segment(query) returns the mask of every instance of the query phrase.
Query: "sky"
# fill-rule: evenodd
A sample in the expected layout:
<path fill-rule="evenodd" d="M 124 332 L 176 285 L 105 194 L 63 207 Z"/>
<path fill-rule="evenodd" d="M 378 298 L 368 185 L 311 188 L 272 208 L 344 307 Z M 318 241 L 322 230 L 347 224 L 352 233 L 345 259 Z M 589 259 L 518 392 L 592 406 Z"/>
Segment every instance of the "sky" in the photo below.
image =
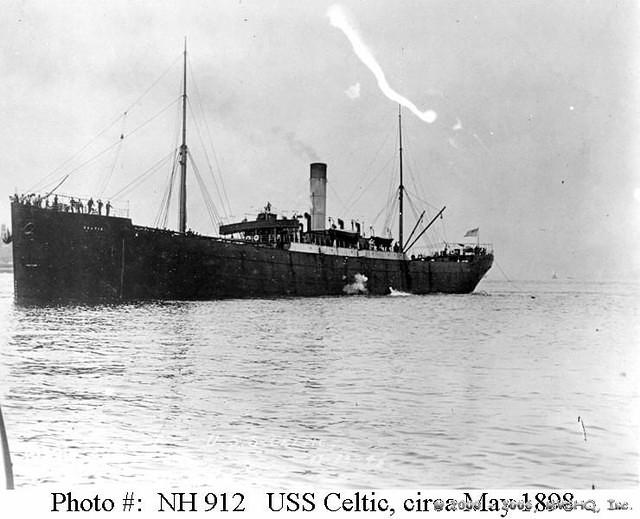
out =
<path fill-rule="evenodd" d="M 465 231 L 479 226 L 481 242 L 492 242 L 497 261 L 489 276 L 495 279 L 550 279 L 553 273 L 564 280 L 640 280 L 639 68 L 639 4 L 634 0 L 521 0 L 287 1 L 23 1 L 3 2 L 0 56 L 0 136 L 4 149 L 0 188 L 0 222 L 10 223 L 9 194 L 47 187 L 70 172 L 59 193 L 127 200 L 135 224 L 154 225 L 172 168 L 168 161 L 122 196 L 117 193 L 171 152 L 178 142 L 181 59 L 185 36 L 188 44 L 188 143 L 198 170 L 223 221 L 253 217 L 268 201 L 280 213 L 309 210 L 309 162 L 328 163 L 327 215 L 347 221 L 358 219 L 381 235 L 390 226 L 397 237 L 390 200 L 398 183 L 398 96 L 407 101 L 402 113 L 404 176 L 409 199 L 405 209 L 405 228 L 410 230 L 423 208 L 430 217 L 445 205 L 445 217 L 428 232 L 429 243 L 462 242 Z M 207 235 L 215 232 L 190 167 L 188 227 Z M 168 226 L 178 224 L 174 202 Z M 343 26 L 327 14 L 340 12 Z M 364 57 L 350 35 L 370 53 Z"/>

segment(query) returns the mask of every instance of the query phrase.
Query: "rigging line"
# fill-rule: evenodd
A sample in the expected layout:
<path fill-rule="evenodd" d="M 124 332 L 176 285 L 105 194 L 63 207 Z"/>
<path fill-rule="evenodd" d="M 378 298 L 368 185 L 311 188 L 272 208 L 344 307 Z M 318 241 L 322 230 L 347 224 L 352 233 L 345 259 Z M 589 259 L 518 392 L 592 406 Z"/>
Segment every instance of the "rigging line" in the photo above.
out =
<path fill-rule="evenodd" d="M 422 177 L 417 173 L 413 173 L 419 171 L 419 168 L 416 167 L 416 162 L 413 155 L 411 145 L 411 141 L 413 141 L 413 138 L 410 134 L 408 140 L 409 147 L 408 145 L 405 149 L 406 151 L 405 155 L 407 158 L 409 172 L 412 177 L 414 183 L 416 192 L 423 198 L 427 198 L 424 194 L 426 191 L 422 182 Z"/>
<path fill-rule="evenodd" d="M 138 177 L 136 181 L 130 184 L 124 192 L 116 194 L 119 196 L 123 196 L 127 195 L 131 193 L 141 185 L 153 174 L 161 168 L 165 164 L 163 163 L 158 165 L 158 166 L 147 172 L 147 174 L 142 176 Z M 166 163 L 166 157 L 165 160 Z"/>
<path fill-rule="evenodd" d="M 168 191 L 168 185 L 165 185 L 165 187 L 161 201 L 161 202 L 158 208 L 158 211 L 153 221 L 153 227 L 159 227 L 159 221 L 160 221 L 163 214 L 163 212 L 165 204 Z"/>
<path fill-rule="evenodd" d="M 505 278 L 506 281 L 511 284 L 518 290 L 522 292 L 524 292 L 524 290 L 513 281 L 509 278 L 502 268 L 498 261 L 494 259 L 496 265 Z"/>
<path fill-rule="evenodd" d="M 415 189 L 418 194 L 424 198 L 422 191 L 421 185 L 419 180 L 419 176 L 415 174 L 413 169 L 410 164 L 410 161 L 407 161 L 407 168 L 412 185 L 415 186 Z"/>
<path fill-rule="evenodd" d="M 354 188 L 347 198 L 348 201 L 355 196 L 360 188 L 361 183 L 369 173 L 370 168 L 372 167 L 375 162 L 392 134 L 395 135 L 397 141 L 397 132 L 395 129 L 391 132 L 387 133 L 381 145 L 377 149 L 372 160 L 363 168 L 363 172 L 356 183 Z"/>
<path fill-rule="evenodd" d="M 176 59 L 146 91 L 133 103 L 131 104 L 100 132 L 92 138 L 75 153 L 58 166 L 48 173 L 31 187 L 28 191 L 35 191 L 37 187 L 51 176 L 63 169 L 66 165 L 77 157 L 100 137 L 114 126 L 121 119 L 126 116 L 129 111 L 162 79 L 182 56 L 181 53 Z"/>
<path fill-rule="evenodd" d="M 410 193 L 420 202 L 424 204 L 429 207 L 429 208 L 435 210 L 439 208 L 428 202 L 422 198 L 417 194 L 414 192 Z"/>
<path fill-rule="evenodd" d="M 395 159 L 395 155 L 390 157 L 384 165 L 361 192 L 360 192 L 356 198 L 350 205 L 355 206 L 357 202 L 361 199 L 364 194 L 371 186 L 381 175 L 384 171 L 385 172 L 388 165 L 391 162 Z"/>
<path fill-rule="evenodd" d="M 121 139 L 119 145 L 116 150 L 113 163 L 111 168 L 107 176 L 103 180 L 98 191 L 98 195 L 99 197 L 103 196 L 105 190 L 106 190 L 116 168 L 117 164 L 122 148 L 122 143 L 123 139 Z"/>
<path fill-rule="evenodd" d="M 221 224 L 221 220 L 212 199 L 204 182 L 197 166 L 191 155 L 192 154 L 188 154 L 189 159 L 191 162 L 194 173 L 199 184 L 202 196 L 211 219 L 215 230 L 215 226 Z"/>
<path fill-rule="evenodd" d="M 108 198 L 112 199 L 116 199 L 120 196 L 129 191 L 129 190 L 134 184 L 138 183 L 152 173 L 168 159 L 173 156 L 176 150 L 172 150 L 169 154 L 160 159 L 149 168 L 140 175 L 133 180 L 128 184 Z"/>
<path fill-rule="evenodd" d="M 341 205 L 343 210 L 343 214 L 345 214 L 349 211 L 349 207 L 346 205 L 330 182 L 327 182 L 327 184 L 331 190 L 337 200 Z"/>
<path fill-rule="evenodd" d="M 394 145 L 393 152 L 387 160 L 364 188 L 360 187 L 356 187 L 356 191 L 354 191 L 354 196 L 357 190 L 361 189 L 360 193 L 356 197 L 355 201 L 353 201 L 351 205 L 355 205 L 374 183 L 382 174 L 382 173 L 387 171 L 388 165 L 391 163 L 396 163 L 398 155 L 398 146 Z M 396 139 L 395 143 L 398 144 L 398 134 L 394 131 Z M 368 170 L 365 170 L 364 174 L 368 174 Z M 350 198 L 353 196 L 351 194 Z M 388 141 L 388 135 L 387 138 Z"/>
<path fill-rule="evenodd" d="M 395 186 L 393 181 L 396 176 L 396 171 L 394 167 L 393 173 L 390 177 L 389 187 L 388 190 L 388 194 L 390 197 L 394 197 L 391 207 L 388 207 L 388 212 L 384 220 L 389 222 L 393 219 L 394 224 L 395 222 L 396 200 L 397 202 L 399 198 L 399 186 Z"/>
<path fill-rule="evenodd" d="M 424 210 L 418 218 L 412 229 L 408 238 L 407 239 L 407 243 L 411 243 L 411 241 L 416 231 L 422 223 L 423 221 L 424 215 L 427 213 Z"/>
<path fill-rule="evenodd" d="M 386 209 L 388 208 L 389 204 L 391 204 L 395 201 L 396 197 L 396 193 L 394 192 L 387 200 L 385 204 L 384 204 L 382 208 L 373 219 L 372 224 L 375 224 L 377 220 L 385 210 Z"/>
<path fill-rule="evenodd" d="M 178 159 L 177 161 L 177 154 L 173 161 L 173 165 L 169 179 L 166 200 L 162 216 L 159 220 L 158 224 L 162 223 L 162 227 L 166 228 L 170 211 L 171 199 L 172 201 L 173 187 L 174 183 L 177 169 Z"/>
<path fill-rule="evenodd" d="M 166 191 L 166 196 L 161 207 L 161 212 L 158 219 L 158 226 L 166 229 L 167 227 L 168 218 L 170 211 L 170 207 L 175 179 L 175 175 L 177 170 L 178 160 L 179 153 L 176 151 L 172 161 L 172 166 Z"/>
<path fill-rule="evenodd" d="M 232 209 L 229 197 L 228 197 L 225 183 L 224 179 L 224 175 L 222 173 L 222 169 L 219 162 L 216 151 L 211 143 L 211 149 L 214 160 L 216 165 L 222 188 L 222 190 L 228 209 L 228 214 L 231 215 L 232 213 Z M 208 127 L 205 119 L 205 128 L 208 134 L 209 132 Z M 209 137 L 210 141 L 211 139 L 210 135 Z M 212 173 L 213 176 L 213 170 Z"/>
<path fill-rule="evenodd" d="M 163 196 L 161 200 L 161 203 L 158 209 L 158 211 L 153 221 L 152 227 L 157 228 L 159 227 L 159 221 L 161 217 L 165 201 L 167 189 L 165 185 L 165 191 L 163 192 Z"/>
<path fill-rule="evenodd" d="M 398 160 L 394 162 L 393 167 L 391 173 L 389 177 L 388 193 L 398 192 L 399 188 L 396 183 L 398 181 L 399 173 L 399 164 L 400 160 L 399 151 L 393 156 L 398 158 Z M 399 147 L 399 138 L 397 143 Z"/>
<path fill-rule="evenodd" d="M 331 190 L 334 196 L 333 196 L 337 201 L 339 205 L 338 213 L 345 216 L 348 214 L 349 210 L 348 206 L 343 202 L 335 189 L 327 182 L 327 184 Z"/>
<path fill-rule="evenodd" d="M 69 176 L 68 173 L 58 184 L 45 195 L 45 199 L 46 198 L 52 194 L 66 181 Z"/>
<path fill-rule="evenodd" d="M 172 156 L 170 154 L 159 161 L 131 182 L 126 186 L 111 197 L 113 199 L 123 196 L 130 193 L 135 189 L 145 180 L 163 166 L 166 161 Z"/>
<path fill-rule="evenodd" d="M 167 229 L 169 215 L 170 213 L 171 201 L 173 193 L 173 189 L 175 182 L 176 175 L 179 162 L 179 154 L 177 150 L 173 161 L 172 174 L 169 187 L 169 191 L 165 213 L 162 222 L 162 227 Z"/>
<path fill-rule="evenodd" d="M 111 144 L 98 153 L 75 168 L 67 173 L 67 177 L 74 173 L 81 169 L 85 166 L 96 160 L 105 153 L 121 143 L 123 139 L 119 138 L 117 141 Z M 179 98 L 156 114 L 133 130 L 128 134 L 124 136 L 126 139 L 148 124 L 153 120 L 158 117 L 169 108 L 179 100 Z"/>
<path fill-rule="evenodd" d="M 423 220 L 420 220 L 420 217 L 414 204 L 410 197 L 407 197 L 408 202 L 411 209 L 415 218 L 418 223 L 411 236 L 413 237 L 416 230 L 420 229 L 424 224 Z M 421 236 L 421 239 L 427 240 L 427 233 L 423 233 Z M 411 244 L 411 239 L 407 239 L 407 244 Z M 429 216 L 425 210 L 425 215 Z M 431 246 L 430 242 L 428 242 L 428 246 Z"/>
<path fill-rule="evenodd" d="M 171 201 L 177 168 L 179 163 L 179 149 L 181 133 L 182 111 L 182 105 L 178 103 L 176 113 L 176 122 L 175 127 L 176 129 L 174 141 L 174 148 L 176 151 L 172 164 L 172 174 L 169 187 L 169 192 L 166 207 L 161 223 L 163 228 L 167 228 L 168 220 L 170 212 Z"/>
<path fill-rule="evenodd" d="M 172 170 L 170 178 L 167 198 L 166 205 L 164 209 L 164 213 L 162 219 L 157 223 L 162 224 L 162 228 L 167 228 L 168 220 L 170 212 L 170 209 L 173 192 L 173 186 L 174 186 L 177 169 L 178 161 L 178 154 L 177 152 L 174 158 Z"/>
<path fill-rule="evenodd" d="M 438 217 L 440 217 L 446 208 L 446 206 L 444 206 L 429 222 L 419 234 L 415 237 L 411 243 L 406 246 L 405 252 L 408 252 L 418 241 L 426 232 L 432 225 Z"/>
<path fill-rule="evenodd" d="M 169 109 L 174 105 L 180 101 L 181 95 L 173 101 L 167 105 L 162 109 L 130 132 L 123 137 L 128 138 L 129 137 L 137 132 L 145 126 L 157 118 Z"/>
<path fill-rule="evenodd" d="M 120 145 L 116 151 L 114 161 L 110 172 L 108 176 L 101 186 L 99 196 L 102 196 L 106 190 L 112 178 L 116 168 L 122 151 L 127 119 L 127 112 L 125 112 L 122 121 L 121 129 L 120 134 Z"/>
<path fill-rule="evenodd" d="M 419 238 L 414 245 L 418 248 L 424 248 L 433 250 L 438 249 L 438 244 L 440 241 L 444 241 L 442 236 L 437 227 L 432 224 L 430 228 L 428 233 L 423 233 Z M 431 219 L 432 218 L 431 214 L 425 212 L 426 218 Z M 424 227 L 425 223 L 424 221 L 421 223 L 421 227 Z M 422 246 L 418 243 L 422 239 Z M 442 215 L 440 215 L 438 219 L 442 219 Z"/>
<path fill-rule="evenodd" d="M 159 212 L 156 219 L 157 221 L 157 227 L 167 228 L 167 224 L 170 211 L 170 207 L 173 190 L 173 185 L 175 181 L 175 174 L 177 169 L 179 158 L 179 152 L 177 150 L 172 161 L 170 170 L 169 181 L 159 208 Z M 181 104 L 177 103 L 174 143 L 173 149 L 178 150 L 181 133 L 182 109 Z"/>
<path fill-rule="evenodd" d="M 188 100 L 189 108 L 190 108 L 196 130 L 202 146 L 206 161 L 207 161 L 216 192 L 220 200 L 225 216 L 228 216 L 227 209 L 224 204 L 224 200 L 220 193 L 222 192 L 216 180 L 210 160 L 207 151 L 202 135 L 199 124 L 198 124 L 192 105 Z"/>
<path fill-rule="evenodd" d="M 215 212 L 212 206 L 210 201 L 205 194 L 206 192 L 203 180 L 199 173 L 194 169 L 194 173 L 197 181 L 200 186 L 201 192 L 204 202 L 215 233 L 216 227 L 220 226 L 220 221 L 216 218 Z"/>
<path fill-rule="evenodd" d="M 383 223 L 383 229 L 386 233 L 386 230 L 391 228 L 391 227 L 395 222 L 396 212 L 397 206 L 399 202 L 397 197 L 395 195 L 391 205 L 388 209 L 387 214 Z"/>
<path fill-rule="evenodd" d="M 117 141 L 111 144 L 95 155 L 89 159 L 82 163 L 74 169 L 68 172 L 66 175 L 67 179 L 71 175 L 85 166 L 93 162 L 116 146 L 120 144 L 120 139 Z"/>
<path fill-rule="evenodd" d="M 445 219 L 441 219 L 440 221 L 442 229 L 442 238 L 443 238 L 445 243 L 449 242 L 448 241 L 447 236 L 446 224 L 446 220 Z"/>
<path fill-rule="evenodd" d="M 175 183 L 175 176 L 179 162 L 179 147 L 181 132 L 182 110 L 181 104 L 177 104 L 175 129 L 174 144 L 173 148 L 176 152 L 171 163 L 169 182 L 168 182 L 166 191 L 160 206 L 160 211 L 157 218 L 157 226 L 166 229 L 167 227 L 170 210 L 174 181 Z"/>
<path fill-rule="evenodd" d="M 408 201 L 409 206 L 413 213 L 413 215 L 416 219 L 416 221 L 419 217 L 419 214 L 417 209 L 414 204 L 412 198 L 409 194 L 405 192 L 407 203 Z"/>
<path fill-rule="evenodd" d="M 358 179 L 353 190 L 347 198 L 347 202 L 357 195 L 358 190 L 362 188 L 361 184 L 370 173 L 370 170 L 378 159 L 381 153 L 392 135 L 395 139 L 395 143 L 392 148 L 394 159 L 398 150 L 398 139 L 399 137 L 397 128 L 391 128 L 391 130 L 385 134 L 381 145 L 376 147 L 376 151 L 373 157 L 363 169 L 362 173 Z M 389 127 L 386 123 L 388 120 L 386 116 L 376 121 L 383 124 L 384 127 Z M 352 151 L 347 159 L 353 158 L 354 153 Z M 388 163 L 388 160 L 383 167 L 384 171 Z M 350 163 L 349 159 L 346 163 Z"/>
<path fill-rule="evenodd" d="M 399 169 L 397 169 L 401 160 L 399 146 L 400 148 L 400 133 L 399 129 L 396 129 L 396 137 L 394 147 L 394 152 L 393 156 L 394 160 L 389 177 L 389 182 L 387 192 L 389 194 L 393 192 L 398 193 L 399 186 L 397 189 L 395 183 L 399 176 Z"/>
<path fill-rule="evenodd" d="M 427 233 L 422 232 L 417 239 L 412 242 L 408 241 L 407 243 L 412 243 L 414 245 L 420 240 L 424 240 L 425 245 L 428 249 L 434 246 L 433 241 L 428 238 Z M 407 195 L 407 199 L 417 221 L 419 217 L 417 209 L 413 202 L 412 197 L 408 196 Z M 425 212 L 425 213 L 429 219 L 431 216 Z M 425 225 L 422 221 L 420 225 Z"/>
<path fill-rule="evenodd" d="M 124 114 L 125 115 L 136 105 L 140 102 L 140 100 L 160 82 L 168 73 L 183 56 L 182 52 L 178 54 L 174 60 L 169 66 L 141 95 L 132 103 L 125 109 Z"/>
<path fill-rule="evenodd" d="M 201 175 L 200 177 L 199 178 L 200 188 L 203 193 L 203 198 L 207 207 L 210 212 L 213 211 L 216 215 L 219 220 L 220 218 L 212 198 Z M 190 153 L 190 160 L 192 164 L 194 171 L 198 175 L 200 175 L 199 169 L 193 157 Z M 213 179 L 215 188 L 221 202 L 222 208 L 226 211 L 224 208 L 224 203 L 220 195 L 219 188 L 214 177 Z M 196 129 L 200 137 L 199 127 L 196 124 Z"/>
<path fill-rule="evenodd" d="M 385 216 L 384 225 L 385 228 L 389 227 L 395 224 L 396 220 L 397 212 L 397 206 L 399 202 L 398 195 L 400 187 L 398 186 L 391 195 L 394 197 L 391 204 L 388 208 L 388 210 Z"/>
<path fill-rule="evenodd" d="M 405 191 L 406 196 L 407 194 L 407 199 L 411 208 L 413 210 L 413 214 L 417 219 L 419 211 L 419 210 L 416 206 L 413 199 L 415 195 L 416 194 Z M 423 209 L 425 209 L 425 213 L 429 218 L 430 216 L 428 209 L 432 209 L 436 210 L 429 204 L 425 204 L 428 206 Z M 419 198 L 418 201 L 420 201 Z"/>
<path fill-rule="evenodd" d="M 110 181 L 116 168 L 123 146 L 124 136 L 124 131 L 126 120 L 126 113 L 121 129 L 120 144 L 116 151 L 112 167 L 109 173 L 105 178 L 100 187 L 98 195 L 102 196 L 107 188 Z"/>
<path fill-rule="evenodd" d="M 409 166 L 408 170 L 416 190 L 419 194 L 413 193 L 410 194 L 427 206 L 426 207 L 434 210 L 438 210 L 438 208 L 420 198 L 422 186 L 419 175 L 416 179 L 413 167 Z M 427 248 L 434 247 L 434 244 L 430 237 L 431 237 L 432 233 L 428 234 L 424 233 L 420 235 L 420 238 L 424 243 Z M 416 214 L 417 218 L 417 210 L 414 205 L 413 200 L 409 200 L 412 208 Z M 409 159 L 409 164 L 414 163 L 412 154 L 407 154 Z M 406 191 L 407 195 L 409 195 L 409 191 Z M 427 212 L 428 217 L 430 216 Z"/>
<path fill-rule="evenodd" d="M 48 183 L 49 178 L 63 169 L 66 165 L 77 157 L 88 147 L 92 144 L 100 137 L 105 133 L 121 119 L 125 114 L 121 115 L 115 120 L 106 128 L 95 136 L 88 142 L 77 152 L 66 160 L 53 170 L 47 174 L 37 182 L 32 187 L 28 189 L 29 192 L 44 188 Z"/>
<path fill-rule="evenodd" d="M 158 227 L 164 216 L 167 211 L 168 213 L 167 206 L 170 200 L 171 188 L 173 183 L 175 170 L 176 160 L 175 154 L 172 163 L 172 167 L 169 171 L 169 176 L 163 195 L 156 218 L 154 220 L 154 227 Z"/>
<path fill-rule="evenodd" d="M 228 215 L 232 214 L 232 209 L 227 193 L 223 174 L 213 145 L 213 141 L 203 106 L 202 105 L 202 97 L 200 94 L 190 60 L 189 61 L 189 70 L 191 75 L 191 79 L 198 101 L 208 140 L 214 160 L 216 164 L 221 186 L 222 186 L 222 192 L 228 208 L 223 208 Z M 211 174 L 214 175 L 213 168 L 211 168 Z"/>
<path fill-rule="evenodd" d="M 175 118 L 176 116 L 175 123 L 175 129 L 174 148 L 177 149 L 179 148 L 182 130 L 182 107 L 180 102 L 177 106 L 176 113 Z"/>

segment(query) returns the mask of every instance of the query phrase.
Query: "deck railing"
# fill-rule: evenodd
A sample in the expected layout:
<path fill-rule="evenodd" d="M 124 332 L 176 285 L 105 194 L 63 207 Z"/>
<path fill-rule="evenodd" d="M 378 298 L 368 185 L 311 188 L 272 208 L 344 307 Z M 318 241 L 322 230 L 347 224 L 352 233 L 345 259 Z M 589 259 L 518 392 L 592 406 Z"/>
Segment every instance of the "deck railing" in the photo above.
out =
<path fill-rule="evenodd" d="M 89 214 L 129 218 L 129 202 L 113 204 L 110 200 L 102 200 L 98 198 L 73 196 L 61 194 L 50 195 L 46 196 L 35 193 L 15 195 L 11 197 L 12 201 L 26 205 L 54 211 Z"/>
<path fill-rule="evenodd" d="M 432 248 L 427 251 L 413 254 L 411 258 L 424 259 L 443 258 L 451 260 L 465 260 L 475 256 L 480 256 L 494 253 L 493 247 L 492 243 L 465 242 L 445 242 L 441 248 Z"/>
<path fill-rule="evenodd" d="M 493 253 L 493 244 L 489 243 L 480 243 L 475 241 L 473 242 L 446 242 L 445 247 L 450 251 L 458 251 L 460 254 L 465 253 L 473 253 L 482 250 L 486 253 Z"/>

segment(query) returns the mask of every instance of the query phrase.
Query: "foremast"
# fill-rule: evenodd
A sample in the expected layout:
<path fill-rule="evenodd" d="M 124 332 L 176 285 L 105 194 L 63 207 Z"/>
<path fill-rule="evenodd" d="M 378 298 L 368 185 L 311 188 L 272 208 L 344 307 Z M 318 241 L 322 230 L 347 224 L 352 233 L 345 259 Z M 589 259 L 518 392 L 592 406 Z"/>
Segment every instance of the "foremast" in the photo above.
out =
<path fill-rule="evenodd" d="M 186 178 L 187 170 L 188 148 L 186 142 L 186 119 L 187 97 L 187 47 L 185 38 L 184 52 L 183 75 L 182 111 L 182 141 L 179 154 L 180 174 L 179 205 L 179 233 L 185 233 L 187 217 L 186 210 Z"/>
<path fill-rule="evenodd" d="M 399 139 L 399 196 L 399 236 L 398 243 L 400 252 L 403 252 L 404 248 L 403 243 L 403 200 L 404 196 L 403 173 L 403 154 L 402 137 L 401 114 L 401 104 L 398 107 Z"/>

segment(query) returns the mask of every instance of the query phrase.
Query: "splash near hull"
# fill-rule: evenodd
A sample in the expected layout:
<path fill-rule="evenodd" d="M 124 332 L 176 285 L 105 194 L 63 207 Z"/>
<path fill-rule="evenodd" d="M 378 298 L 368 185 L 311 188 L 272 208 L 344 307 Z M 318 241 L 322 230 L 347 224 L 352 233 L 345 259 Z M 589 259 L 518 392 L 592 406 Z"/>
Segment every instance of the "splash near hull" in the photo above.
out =
<path fill-rule="evenodd" d="M 128 218 L 54 211 L 12 202 L 13 253 L 15 300 L 20 303 L 111 302 L 143 300 L 204 300 L 228 298 L 289 297 L 336 295 L 346 295 L 345 287 L 365 276 L 367 295 L 389 294 L 389 288 L 415 294 L 472 292 L 492 264 L 494 255 L 475 256 L 471 261 L 431 261 L 406 259 L 400 254 L 358 254 L 352 251 L 348 254 L 337 248 L 317 247 L 296 250 L 295 244 L 272 246 L 137 226 Z"/>

